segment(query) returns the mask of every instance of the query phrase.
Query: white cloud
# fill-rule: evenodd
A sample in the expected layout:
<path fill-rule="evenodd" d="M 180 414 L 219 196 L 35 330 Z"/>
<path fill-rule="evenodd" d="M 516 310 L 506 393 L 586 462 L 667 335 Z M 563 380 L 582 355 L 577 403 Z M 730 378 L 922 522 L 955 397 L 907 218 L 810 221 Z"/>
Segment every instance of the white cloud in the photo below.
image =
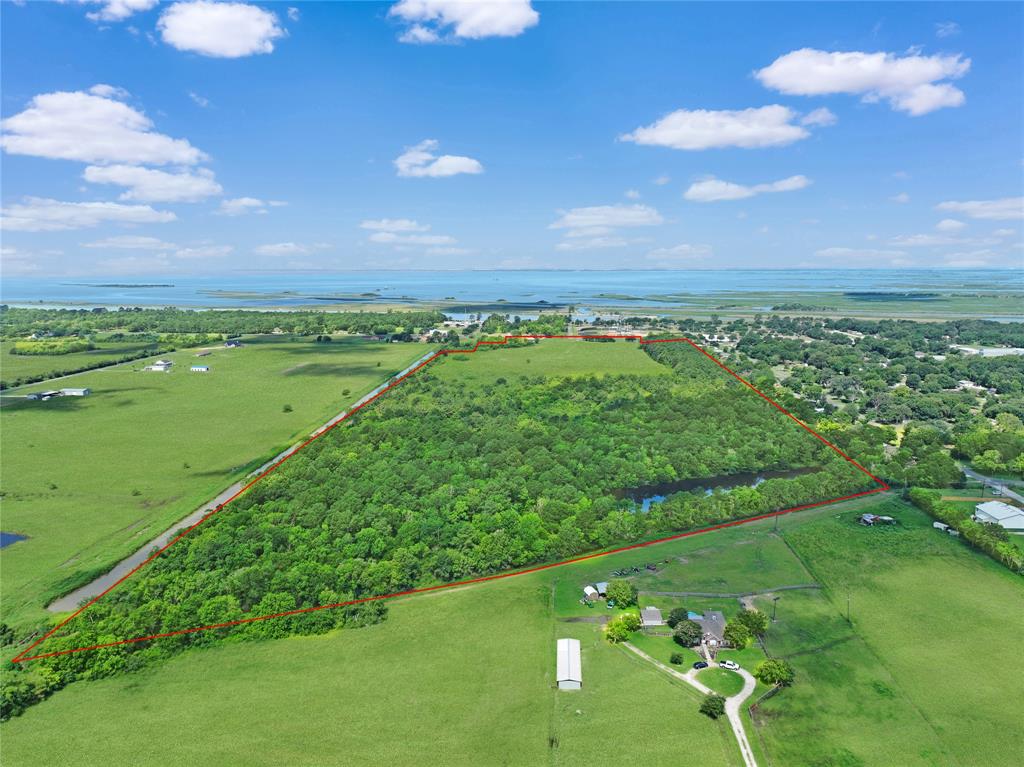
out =
<path fill-rule="evenodd" d="M 287 15 L 290 21 L 298 21 L 300 18 L 300 10 L 296 7 L 287 7 Z"/>
<path fill-rule="evenodd" d="M 121 21 L 137 13 L 146 11 L 156 6 L 159 0 L 84 0 L 88 2 L 101 4 L 101 8 L 97 11 L 86 13 L 87 18 L 93 21 L 104 21 L 108 22 Z"/>
<path fill-rule="evenodd" d="M 287 203 L 280 201 L 266 201 L 256 198 L 246 197 L 221 200 L 219 209 L 216 211 L 218 215 L 231 216 L 238 216 L 245 215 L 251 212 L 261 214 L 266 214 L 268 207 L 278 207 L 287 205 Z"/>
<path fill-rule="evenodd" d="M 910 202 L 910 195 L 904 192 L 890 197 L 889 200 L 896 203 L 900 204 L 904 204 Z"/>
<path fill-rule="evenodd" d="M 1017 235 L 1017 230 L 1010 228 L 1001 228 L 993 231 L 993 236 L 1000 237 L 1012 237 Z"/>
<path fill-rule="evenodd" d="M 706 244 L 691 244 L 685 243 L 670 247 L 664 247 L 653 249 L 646 255 L 647 259 L 656 262 L 661 265 L 670 266 L 683 262 L 691 262 L 695 260 L 704 259 L 712 255 L 713 251 L 711 246 Z"/>
<path fill-rule="evenodd" d="M 944 219 L 936 224 L 936 229 L 941 232 L 956 232 L 961 230 L 967 226 L 964 222 L 953 219 Z"/>
<path fill-rule="evenodd" d="M 70 230 L 94 227 L 104 223 L 138 224 L 143 223 L 163 223 L 173 221 L 177 218 L 173 212 L 158 211 L 147 205 L 126 205 L 109 202 L 66 202 L 43 198 L 27 197 L 23 203 L 10 206 L 0 211 L 0 228 L 11 231 L 26 231 L 33 232 Z"/>
<path fill-rule="evenodd" d="M 222 187 L 215 181 L 213 172 L 205 169 L 175 173 L 129 165 L 112 165 L 108 166 L 87 166 L 82 177 L 90 183 L 111 184 L 128 187 L 127 191 L 120 195 L 119 199 L 146 202 L 196 202 L 222 193 Z"/>
<path fill-rule="evenodd" d="M 400 177 L 445 177 L 461 174 L 479 174 L 485 170 L 479 161 L 469 157 L 450 155 L 436 155 L 435 151 L 440 143 L 436 140 L 428 139 L 412 147 L 408 147 L 402 155 L 395 159 L 394 163 Z"/>
<path fill-rule="evenodd" d="M 97 241 L 82 244 L 84 248 L 99 249 L 162 251 L 174 250 L 179 247 L 172 243 L 166 242 L 154 237 L 130 235 L 124 235 L 105 238 Z"/>
<path fill-rule="evenodd" d="M 235 2 L 213 2 L 209 0 L 192 0 L 173 4 L 162 13 L 157 25 L 163 41 L 179 50 L 193 52 L 212 57 L 235 58 L 257 54 L 268 54 L 274 50 L 274 41 L 286 34 L 275 14 L 257 6 Z"/>
<path fill-rule="evenodd" d="M 810 112 L 802 117 L 800 121 L 801 125 L 809 126 L 826 127 L 834 125 L 838 122 L 837 116 L 827 108 L 821 107 Z"/>
<path fill-rule="evenodd" d="M 976 237 L 970 238 L 954 237 L 947 234 L 925 233 L 910 235 L 900 235 L 890 238 L 889 244 L 900 247 L 929 247 L 955 245 L 995 245 L 1001 242 L 1000 238 L 994 237 Z"/>
<path fill-rule="evenodd" d="M 656 185 L 661 186 L 668 184 L 671 180 L 670 176 L 665 175 L 661 175 L 653 179 L 652 183 Z"/>
<path fill-rule="evenodd" d="M 555 249 L 561 251 L 592 250 L 597 249 L 623 247 L 630 243 L 628 239 L 615 235 L 611 236 L 588 237 L 573 239 L 568 239 L 556 244 Z"/>
<path fill-rule="evenodd" d="M 943 202 L 936 206 L 937 210 L 959 213 L 975 219 L 1000 220 L 1024 219 L 1024 197 L 1011 197 L 993 200 L 953 201 Z"/>
<path fill-rule="evenodd" d="M 385 219 L 365 220 L 360 223 L 360 228 L 377 231 L 402 232 L 415 232 L 426 231 L 430 229 L 429 225 L 421 224 L 416 221 L 409 219 L 393 219 L 383 218 Z"/>
<path fill-rule="evenodd" d="M 772 105 L 741 110 L 676 110 L 650 125 L 621 136 L 620 140 L 634 142 L 641 145 L 660 146 L 683 150 L 701 150 L 726 147 L 754 148 L 787 145 L 811 135 L 805 128 L 793 123 L 798 114 L 785 106 Z"/>
<path fill-rule="evenodd" d="M 831 247 L 818 250 L 814 254 L 819 258 L 841 261 L 844 266 L 850 267 L 866 263 L 882 263 L 894 266 L 909 264 L 906 251 L 896 250 L 872 249 L 841 247 Z"/>
<path fill-rule="evenodd" d="M 781 56 L 767 67 L 755 72 L 755 77 L 765 86 L 786 94 L 810 96 L 842 93 L 860 94 L 866 103 L 886 99 L 894 109 L 918 116 L 945 107 L 959 107 L 965 100 L 963 92 L 945 81 L 962 77 L 969 70 L 971 62 L 960 55 L 923 56 L 916 53 L 901 57 L 893 53 L 839 52 L 830 52 L 804 48 Z"/>
<path fill-rule="evenodd" d="M 562 216 L 548 227 L 552 229 L 581 229 L 591 227 L 604 227 L 611 228 L 649 226 L 663 224 L 663 219 L 656 209 L 649 206 L 640 204 L 626 205 L 611 205 L 575 208 L 560 212 Z"/>
<path fill-rule="evenodd" d="M 466 255 L 474 253 L 474 249 L 470 248 L 444 246 L 442 247 L 431 247 L 426 250 L 426 255 Z"/>
<path fill-rule="evenodd" d="M 401 234 L 385 231 L 377 231 L 368 237 L 369 240 L 376 243 L 398 245 L 451 245 L 457 242 L 455 238 L 447 235 L 412 234 Z"/>
<path fill-rule="evenodd" d="M 961 32 L 959 25 L 956 22 L 948 21 L 946 22 L 937 22 L 935 25 L 935 35 L 940 38 L 945 38 L 957 35 Z"/>
<path fill-rule="evenodd" d="M 628 189 L 623 195 L 628 199 L 635 200 L 640 199 L 641 195 L 639 191 L 635 189 Z"/>
<path fill-rule="evenodd" d="M 650 206 L 639 204 L 625 205 L 624 204 L 575 208 L 565 211 L 559 211 L 561 217 L 550 225 L 549 229 L 564 229 L 563 240 L 555 246 L 558 251 L 569 251 L 619 247 L 627 245 L 631 241 L 618 234 L 617 229 L 653 226 L 662 224 L 664 220 L 658 211 Z"/>
<path fill-rule="evenodd" d="M 152 130 L 153 124 L 144 114 L 113 97 L 122 96 L 124 92 L 111 86 L 95 86 L 88 92 L 55 92 L 35 96 L 25 110 L 1 122 L 3 133 L 0 143 L 5 151 L 11 154 L 80 161 L 90 163 L 165 164 L 192 165 L 206 159 L 206 155 L 183 139 L 175 139 Z"/>
<path fill-rule="evenodd" d="M 712 177 L 696 182 L 689 187 L 683 195 L 685 199 L 697 202 L 707 202 L 744 199 L 763 193 L 775 193 L 800 190 L 810 185 L 813 181 L 802 175 L 796 175 L 774 182 L 747 186 L 721 180 Z"/>
<path fill-rule="evenodd" d="M 283 242 L 257 246 L 254 250 L 255 254 L 270 256 L 279 256 L 304 255 L 308 254 L 331 247 L 329 243 L 318 243 L 307 244 L 291 242 Z"/>
<path fill-rule="evenodd" d="M 229 255 L 235 249 L 231 246 L 227 245 L 218 246 L 214 245 L 206 245 L 204 246 L 183 248 L 175 251 L 174 256 L 180 259 L 194 259 L 217 258 Z"/>
<path fill-rule="evenodd" d="M 398 18 L 410 25 L 399 39 L 408 43 L 433 43 L 446 41 L 450 39 L 479 39 L 489 37 L 513 37 L 538 24 L 539 14 L 531 7 L 530 0 L 489 0 L 485 2 L 468 2 L 464 0 L 400 0 L 389 9 L 389 16 Z"/>
<path fill-rule="evenodd" d="M 204 108 L 208 107 L 210 103 L 209 99 L 198 94 L 190 90 L 188 93 L 189 98 L 200 107 Z"/>

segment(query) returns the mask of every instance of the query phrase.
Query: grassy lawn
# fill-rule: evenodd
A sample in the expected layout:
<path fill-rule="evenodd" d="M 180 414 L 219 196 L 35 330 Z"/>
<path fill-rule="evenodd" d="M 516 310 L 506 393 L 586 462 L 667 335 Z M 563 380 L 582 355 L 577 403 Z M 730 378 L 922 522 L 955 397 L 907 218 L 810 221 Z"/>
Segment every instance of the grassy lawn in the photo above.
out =
<path fill-rule="evenodd" d="M 744 681 L 742 677 L 734 671 L 717 667 L 700 670 L 697 675 L 697 680 L 721 695 L 727 697 L 738 694 L 743 689 Z"/>
<path fill-rule="evenodd" d="M 14 341 L 2 340 L 0 344 L 0 379 L 7 382 L 42 375 L 62 375 L 66 372 L 80 370 L 92 364 L 110 362 L 158 346 L 157 342 L 121 341 L 99 341 L 96 349 L 60 355 L 15 355 L 10 353 Z"/>
<path fill-rule="evenodd" d="M 621 374 L 669 375 L 671 370 L 655 361 L 645 353 L 637 342 L 618 341 L 605 343 L 550 339 L 520 347 L 484 349 L 472 354 L 455 354 L 431 369 L 433 373 L 441 377 L 480 385 L 492 383 L 498 378 L 513 379 L 521 376 L 534 377 L 544 376 L 567 377 L 586 375 Z"/>
<path fill-rule="evenodd" d="M 91 396 L 36 402 L 5 396 L 0 421 L 3 433 L 4 493 L 3 530 L 29 536 L 3 550 L 3 620 L 13 624 L 43 617 L 43 607 L 58 586 L 116 562 L 254 468 L 424 353 L 423 345 L 374 344 L 352 341 L 322 345 L 276 338 L 255 339 L 239 349 L 218 348 L 200 361 L 212 369 L 209 374 L 191 374 L 188 367 L 198 361 L 193 350 L 164 355 L 176 363 L 172 373 L 142 372 L 143 361 L 77 375 L 62 382 L 65 386 L 91 387 Z M 36 384 L 23 391 L 46 390 L 46 384 Z"/>

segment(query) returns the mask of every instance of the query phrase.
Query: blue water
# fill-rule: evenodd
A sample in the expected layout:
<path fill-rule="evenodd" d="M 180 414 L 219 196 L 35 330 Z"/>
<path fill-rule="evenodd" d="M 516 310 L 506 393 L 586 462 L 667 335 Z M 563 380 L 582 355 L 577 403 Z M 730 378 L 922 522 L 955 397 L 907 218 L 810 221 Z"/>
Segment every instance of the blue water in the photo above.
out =
<path fill-rule="evenodd" d="M 24 540 L 28 537 L 14 533 L 0 532 L 0 549 L 4 548 L 21 540 Z"/>
<path fill-rule="evenodd" d="M 0 286 L 0 302 L 9 304 L 84 305 L 144 305 L 193 307 L 288 306 L 313 304 L 317 298 L 332 299 L 332 303 L 350 302 L 355 306 L 371 306 L 376 302 L 412 302 L 450 298 L 459 301 L 535 304 L 542 301 L 552 304 L 623 305 L 622 299 L 598 297 L 605 292 L 639 297 L 680 293 L 710 295 L 726 292 L 775 292 L 914 291 L 943 290 L 1005 292 L 1024 291 L 1024 270 L 793 270 L 587 271 L 368 271 L 337 273 L 240 273 L 222 276 L 122 278 L 5 278 Z M 100 287 L 102 283 L 161 284 L 174 283 L 171 287 Z M 216 291 L 247 292 L 243 297 L 218 295 Z M 685 305 L 685 298 L 662 305 Z"/>
<path fill-rule="evenodd" d="M 697 613 L 692 611 L 688 611 L 687 614 L 688 619 L 692 620 L 696 620 L 704 618 L 702 613 Z"/>

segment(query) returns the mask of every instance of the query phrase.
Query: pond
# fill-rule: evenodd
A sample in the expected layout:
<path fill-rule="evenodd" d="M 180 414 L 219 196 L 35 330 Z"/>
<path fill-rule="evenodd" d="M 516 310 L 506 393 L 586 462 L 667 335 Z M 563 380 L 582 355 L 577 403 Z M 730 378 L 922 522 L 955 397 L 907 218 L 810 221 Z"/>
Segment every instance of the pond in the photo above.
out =
<path fill-rule="evenodd" d="M 27 536 L 14 533 L 4 532 L 0 532 L 0 549 L 4 548 L 12 544 L 27 538 Z"/>
<path fill-rule="evenodd" d="M 805 467 L 797 469 L 739 473 L 692 479 L 684 479 L 635 487 L 613 491 L 613 495 L 619 499 L 627 498 L 639 504 L 642 512 L 649 511 L 651 504 L 663 501 L 671 494 L 679 492 L 703 491 L 708 496 L 715 490 L 730 490 L 740 486 L 755 487 L 768 479 L 783 478 L 787 479 L 818 471 L 815 467 Z"/>

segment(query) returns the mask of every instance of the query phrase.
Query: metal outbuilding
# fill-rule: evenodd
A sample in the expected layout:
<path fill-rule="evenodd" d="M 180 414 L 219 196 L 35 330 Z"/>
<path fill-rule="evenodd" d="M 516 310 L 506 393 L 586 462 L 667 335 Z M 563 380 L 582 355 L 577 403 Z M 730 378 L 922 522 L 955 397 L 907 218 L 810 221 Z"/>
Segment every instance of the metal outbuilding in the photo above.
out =
<path fill-rule="evenodd" d="M 559 689 L 570 690 L 577 690 L 582 688 L 581 656 L 580 641 L 572 638 L 562 638 L 557 640 L 556 678 Z"/>

